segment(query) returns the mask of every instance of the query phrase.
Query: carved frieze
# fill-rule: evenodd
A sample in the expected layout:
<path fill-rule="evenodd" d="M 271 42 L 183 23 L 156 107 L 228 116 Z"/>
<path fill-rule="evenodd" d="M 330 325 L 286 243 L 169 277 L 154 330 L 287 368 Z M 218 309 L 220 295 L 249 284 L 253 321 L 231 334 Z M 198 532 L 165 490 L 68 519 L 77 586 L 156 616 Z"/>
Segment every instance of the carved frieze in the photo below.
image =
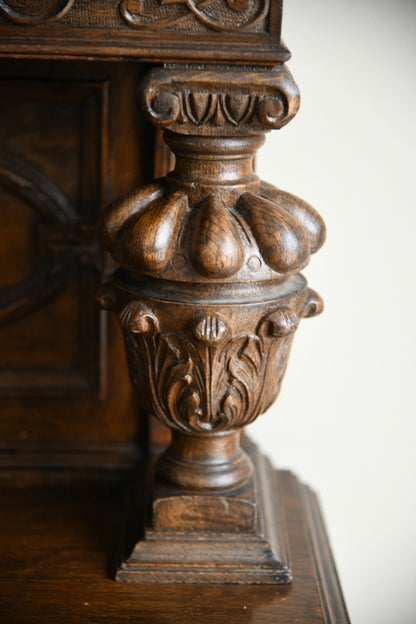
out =
<path fill-rule="evenodd" d="M 163 63 L 172 62 L 251 64 L 256 63 L 273 65 L 288 59 L 291 55 L 280 39 L 282 12 L 282 0 L 54 0 L 0 0 L 0 53 L 2 57 L 14 58 L 33 54 L 39 57 L 53 59 L 70 56 L 84 58 L 135 58 L 142 61 Z"/>
<path fill-rule="evenodd" d="M 134 28 L 154 30 L 194 30 L 196 25 L 201 25 L 211 30 L 222 32 L 246 31 L 253 32 L 265 30 L 265 20 L 270 10 L 270 0 L 121 0 L 120 11 L 122 16 L 128 24 Z"/>
<path fill-rule="evenodd" d="M 147 31 L 169 30 L 174 31 L 186 30 L 191 32 L 203 30 L 227 33 L 232 32 L 263 32 L 267 30 L 267 21 L 270 11 L 270 0 L 120 0 L 118 6 L 119 17 L 130 27 Z M 76 4 L 76 0 L 40 0 L 35 3 L 26 0 L 0 0 L 0 14 L 13 23 L 23 25 L 46 25 L 62 20 Z M 105 15 L 106 10 L 113 12 L 115 4 L 107 1 L 101 2 L 100 13 Z M 80 18 L 84 14 L 89 15 L 90 10 L 88 6 L 78 7 L 80 12 L 74 12 L 73 19 Z M 78 5 L 89 3 L 79 2 Z"/>

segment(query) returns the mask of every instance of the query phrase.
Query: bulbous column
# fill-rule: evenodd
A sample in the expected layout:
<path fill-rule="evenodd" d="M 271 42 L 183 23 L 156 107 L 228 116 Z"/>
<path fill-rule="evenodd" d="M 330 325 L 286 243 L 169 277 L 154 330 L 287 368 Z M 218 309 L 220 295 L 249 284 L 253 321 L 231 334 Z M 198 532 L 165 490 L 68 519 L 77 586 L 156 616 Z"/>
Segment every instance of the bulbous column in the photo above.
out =
<path fill-rule="evenodd" d="M 154 69 L 139 88 L 140 102 L 150 120 L 165 129 L 165 139 L 176 155 L 176 168 L 165 177 L 114 202 L 104 213 L 101 228 L 103 242 L 120 267 L 100 295 L 101 305 L 117 313 L 124 333 L 131 376 L 146 409 L 172 429 L 172 443 L 158 461 L 154 488 L 151 542 L 155 552 L 138 545 L 119 577 L 137 580 L 142 572 L 143 548 L 152 562 L 157 560 L 157 532 L 169 533 L 174 544 L 178 531 L 190 531 L 199 545 L 205 531 L 216 531 L 217 535 L 244 532 L 260 541 L 250 582 L 259 582 L 255 566 L 270 569 L 269 582 L 287 582 L 292 576 L 280 553 L 271 561 L 264 561 L 264 526 L 270 525 L 263 499 L 267 470 L 240 446 L 241 430 L 269 407 L 279 393 L 293 337 L 301 318 L 318 313 L 323 308 L 319 296 L 309 289 L 300 271 L 324 241 L 325 227 L 318 213 L 303 200 L 260 181 L 253 169 L 253 160 L 267 130 L 284 126 L 295 114 L 299 104 L 298 90 L 288 70 L 283 65 L 272 71 Z M 228 561 L 231 552 L 218 556 L 220 564 Z M 211 573 L 210 581 L 221 578 Z"/>

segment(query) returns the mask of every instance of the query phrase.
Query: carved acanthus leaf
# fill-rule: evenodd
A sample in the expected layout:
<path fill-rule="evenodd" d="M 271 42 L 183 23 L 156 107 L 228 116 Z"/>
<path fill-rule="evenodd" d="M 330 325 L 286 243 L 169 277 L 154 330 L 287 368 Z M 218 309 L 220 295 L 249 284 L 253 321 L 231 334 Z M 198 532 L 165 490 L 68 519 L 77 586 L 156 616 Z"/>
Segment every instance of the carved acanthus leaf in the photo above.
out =
<path fill-rule="evenodd" d="M 253 421 L 264 409 L 266 380 L 275 377 L 281 379 L 280 370 L 284 368 L 288 353 L 288 337 L 262 329 L 270 326 L 278 316 L 279 309 L 272 311 L 259 323 L 257 332 L 240 334 L 226 339 L 226 323 L 216 314 L 210 314 L 191 321 L 187 326 L 194 327 L 194 340 L 188 334 L 161 330 L 155 314 L 149 307 L 137 301 L 133 301 L 125 307 L 119 317 L 126 334 L 127 350 L 133 378 L 140 385 L 140 391 L 148 408 L 163 422 L 171 428 L 191 432 L 218 431 L 239 428 Z M 290 310 L 286 307 L 281 310 L 281 318 L 290 318 Z M 278 355 L 282 349 L 283 357 Z M 279 369 L 274 368 L 277 362 Z"/>

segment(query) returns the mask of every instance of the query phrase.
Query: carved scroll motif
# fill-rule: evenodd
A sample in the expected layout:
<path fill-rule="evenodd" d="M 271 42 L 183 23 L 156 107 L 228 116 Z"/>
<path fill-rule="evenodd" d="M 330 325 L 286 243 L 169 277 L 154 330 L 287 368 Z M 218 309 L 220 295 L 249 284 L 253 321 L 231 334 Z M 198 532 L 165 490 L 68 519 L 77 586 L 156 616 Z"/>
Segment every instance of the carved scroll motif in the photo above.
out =
<path fill-rule="evenodd" d="M 222 32 L 245 31 L 256 31 L 268 15 L 270 8 L 270 0 L 122 0 L 120 7 L 121 14 L 124 19 L 131 27 L 149 30 L 179 30 L 184 27 L 191 31 L 197 22 L 210 30 Z"/>
<path fill-rule="evenodd" d="M 141 92 L 141 103 L 150 121 L 176 132 L 190 134 L 197 128 L 200 134 L 215 135 L 221 130 L 235 134 L 240 134 L 270 130 L 282 127 L 292 119 L 298 110 L 300 102 L 298 89 L 289 71 L 283 67 L 269 72 L 218 72 L 214 70 L 196 71 L 190 70 L 173 73 L 163 69 L 153 70 L 143 85 Z"/>
<path fill-rule="evenodd" d="M 0 14 L 16 24 L 29 25 L 46 24 L 58 21 L 67 14 L 74 4 L 75 0 L 57 0 L 51 8 L 50 3 L 41 2 L 31 3 L 32 5 L 36 5 L 34 12 L 25 13 L 18 8 L 14 8 L 10 1 L 0 0 Z"/>

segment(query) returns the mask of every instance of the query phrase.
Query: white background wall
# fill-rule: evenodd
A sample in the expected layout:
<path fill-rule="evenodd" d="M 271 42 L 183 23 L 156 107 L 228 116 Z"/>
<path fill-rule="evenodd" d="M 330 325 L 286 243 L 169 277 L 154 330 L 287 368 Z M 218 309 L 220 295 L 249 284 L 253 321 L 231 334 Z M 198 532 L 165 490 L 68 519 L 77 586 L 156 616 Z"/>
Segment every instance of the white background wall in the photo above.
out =
<path fill-rule="evenodd" d="M 415 254 L 416 250 L 415 135 L 416 97 L 416 0 L 285 0 L 283 34 L 294 58 L 288 63 L 302 92 L 302 105 L 297 117 L 284 129 L 270 134 L 257 162 L 261 177 L 306 199 L 320 211 L 328 225 L 328 240 L 306 270 L 310 285 L 323 295 L 327 308 L 322 316 L 304 321 L 297 334 L 281 396 L 270 411 L 249 428 L 251 435 L 279 468 L 288 467 L 319 492 L 351 618 L 354 624 L 414 624 L 416 620 L 416 427 Z"/>

